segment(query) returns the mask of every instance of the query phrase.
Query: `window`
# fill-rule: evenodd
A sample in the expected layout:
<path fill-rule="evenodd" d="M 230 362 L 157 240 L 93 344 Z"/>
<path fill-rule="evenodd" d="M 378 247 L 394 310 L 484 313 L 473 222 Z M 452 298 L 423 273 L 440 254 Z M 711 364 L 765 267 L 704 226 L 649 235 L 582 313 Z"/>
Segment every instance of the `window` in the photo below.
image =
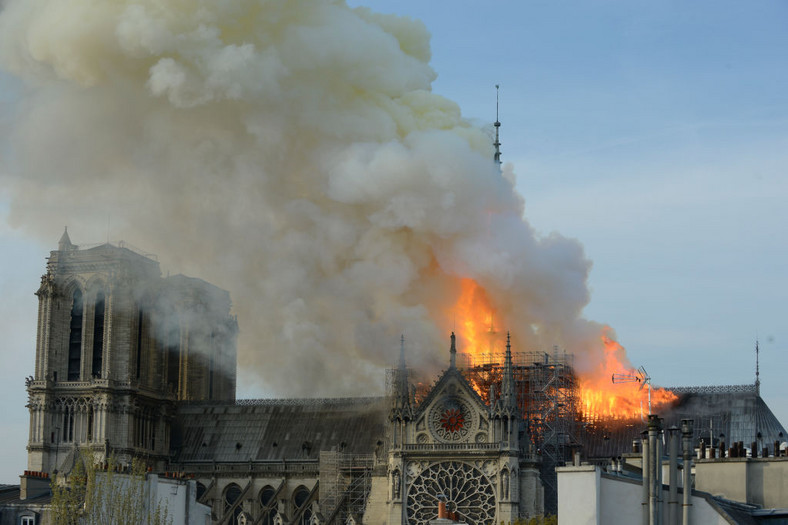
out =
<path fill-rule="evenodd" d="M 196 499 L 197 501 L 201 500 L 207 489 L 207 487 L 202 483 L 197 481 L 196 486 Z"/>
<path fill-rule="evenodd" d="M 180 354 L 180 326 L 178 318 L 174 316 L 172 325 L 168 333 L 166 347 L 167 379 L 168 388 L 174 392 L 179 392 Z"/>
<path fill-rule="evenodd" d="M 275 489 L 271 486 L 265 486 L 260 493 L 260 502 L 262 510 L 262 514 L 259 523 L 262 525 L 273 525 L 276 513 L 276 509 L 274 503 Z"/>
<path fill-rule="evenodd" d="M 73 294 L 73 300 L 71 312 L 68 358 L 67 381 L 78 381 L 80 377 L 82 342 L 83 306 L 82 293 L 78 288 Z"/>
<path fill-rule="evenodd" d="M 35 525 L 36 521 L 34 520 L 36 520 L 35 516 L 22 516 L 20 519 L 20 524 L 23 525 Z"/>
<path fill-rule="evenodd" d="M 141 375 L 142 361 L 143 339 L 143 331 L 144 313 L 141 307 L 138 312 L 137 334 L 136 371 L 136 378 L 140 379 Z"/>
<path fill-rule="evenodd" d="M 74 407 L 71 405 L 65 405 L 64 408 L 62 420 L 62 435 L 61 442 L 66 443 L 74 442 Z"/>
<path fill-rule="evenodd" d="M 95 303 L 94 318 L 93 343 L 92 362 L 91 376 L 100 379 L 103 360 L 103 340 L 104 336 L 105 306 L 105 298 L 103 292 L 98 292 Z"/>
<path fill-rule="evenodd" d="M 224 512 L 227 513 L 239 499 L 241 495 L 241 489 L 236 483 L 232 483 L 225 489 L 224 504 Z M 237 522 L 238 516 L 242 513 L 242 509 L 241 505 L 237 505 L 232 513 L 233 521 Z"/>
<path fill-rule="evenodd" d="M 293 497 L 293 502 L 296 508 L 302 507 L 309 497 L 309 491 L 303 486 L 299 486 L 295 491 Z"/>

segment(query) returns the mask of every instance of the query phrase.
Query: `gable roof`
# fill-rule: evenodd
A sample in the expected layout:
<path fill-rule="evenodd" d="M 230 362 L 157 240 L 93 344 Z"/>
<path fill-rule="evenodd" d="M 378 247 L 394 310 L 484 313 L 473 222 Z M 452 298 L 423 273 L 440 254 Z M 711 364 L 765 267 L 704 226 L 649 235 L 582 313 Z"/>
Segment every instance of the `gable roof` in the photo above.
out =
<path fill-rule="evenodd" d="M 457 367 L 451 367 L 444 371 L 438 380 L 432 386 L 428 394 L 415 409 L 414 414 L 414 419 L 420 417 L 426 410 L 442 392 L 447 384 L 451 381 L 457 381 L 466 392 L 473 402 L 483 409 L 489 408 L 480 396 Z"/>

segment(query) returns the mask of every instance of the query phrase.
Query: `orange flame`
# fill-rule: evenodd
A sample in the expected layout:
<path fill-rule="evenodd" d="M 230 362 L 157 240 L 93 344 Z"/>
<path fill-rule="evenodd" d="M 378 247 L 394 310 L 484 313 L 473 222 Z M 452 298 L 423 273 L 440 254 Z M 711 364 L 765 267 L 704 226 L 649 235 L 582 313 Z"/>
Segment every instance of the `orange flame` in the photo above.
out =
<path fill-rule="evenodd" d="M 601 345 L 591 350 L 598 353 L 598 358 L 588 360 L 593 363 L 591 369 L 575 371 L 578 377 L 578 399 L 583 419 L 587 421 L 598 419 L 625 419 L 638 418 L 648 412 L 648 387 L 639 382 L 612 383 L 612 374 L 634 372 L 626 356 L 626 350 L 612 337 L 612 328 L 605 326 L 600 337 Z M 452 310 L 456 318 L 456 328 L 461 344 L 459 350 L 470 356 L 475 362 L 502 350 L 496 347 L 501 343 L 493 326 L 494 311 L 484 289 L 472 278 L 462 278 L 460 282 L 460 294 Z M 652 411 L 656 412 L 661 407 L 676 400 L 677 396 L 668 390 L 652 387 L 651 394 Z"/>
<path fill-rule="evenodd" d="M 484 289 L 471 278 L 463 278 L 460 282 L 460 296 L 453 309 L 456 316 L 458 334 L 461 338 L 461 351 L 476 358 L 493 352 L 497 337 L 494 327 L 494 313 Z"/>
<path fill-rule="evenodd" d="M 628 382 L 613 384 L 612 379 L 613 374 L 626 373 L 634 378 L 635 372 L 628 364 L 625 348 L 612 338 L 610 327 L 605 326 L 601 338 L 604 354 L 591 371 L 579 375 L 579 396 L 584 420 L 605 419 L 626 419 L 644 416 L 648 413 L 648 386 L 634 380 Z M 677 399 L 675 394 L 666 389 L 651 387 L 651 395 L 652 413 Z"/>

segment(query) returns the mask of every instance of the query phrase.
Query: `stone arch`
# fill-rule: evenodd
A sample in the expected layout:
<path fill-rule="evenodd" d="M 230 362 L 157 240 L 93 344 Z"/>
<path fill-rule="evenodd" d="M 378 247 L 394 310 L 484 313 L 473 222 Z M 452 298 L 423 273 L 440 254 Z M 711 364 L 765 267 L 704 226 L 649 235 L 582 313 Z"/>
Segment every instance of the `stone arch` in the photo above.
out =
<path fill-rule="evenodd" d="M 500 491 L 502 501 L 507 501 L 511 499 L 510 496 L 511 487 L 510 486 L 510 471 L 508 466 L 504 466 L 500 473 Z"/>
<path fill-rule="evenodd" d="M 197 481 L 196 484 L 196 499 L 199 503 L 201 499 L 205 494 L 207 490 L 207 489 L 206 485 L 199 481 Z"/>
<path fill-rule="evenodd" d="M 304 485 L 299 485 L 293 492 L 292 497 L 292 501 L 296 509 L 300 508 L 306 503 L 309 498 L 310 492 Z"/>
<path fill-rule="evenodd" d="M 242 489 L 237 483 L 230 483 L 223 489 L 223 507 L 225 516 L 229 512 L 240 498 L 242 494 Z M 243 511 L 240 505 L 236 505 L 232 513 L 232 521 L 237 522 L 238 517 Z"/>
<path fill-rule="evenodd" d="M 298 520 L 298 525 L 308 525 L 313 515 L 311 508 L 307 506 L 309 501 L 310 493 L 309 489 L 305 485 L 300 485 L 293 491 L 291 499 L 294 511 L 297 512 L 301 509 L 306 506 L 301 513 L 300 517 Z"/>
<path fill-rule="evenodd" d="M 258 523 L 261 525 L 274 525 L 274 520 L 277 513 L 275 502 L 276 491 L 274 487 L 270 485 L 266 485 L 260 490 L 258 498 L 261 508 L 261 516 Z"/>

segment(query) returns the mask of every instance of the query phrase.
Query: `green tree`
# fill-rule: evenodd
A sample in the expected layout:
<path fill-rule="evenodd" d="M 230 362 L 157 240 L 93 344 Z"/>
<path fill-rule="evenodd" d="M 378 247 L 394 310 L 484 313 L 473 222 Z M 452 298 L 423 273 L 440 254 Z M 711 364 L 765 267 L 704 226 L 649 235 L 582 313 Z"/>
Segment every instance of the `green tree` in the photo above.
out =
<path fill-rule="evenodd" d="M 105 466 L 97 463 L 91 454 L 81 453 L 71 473 L 63 480 L 57 474 L 52 481 L 51 524 L 60 525 L 172 525 L 172 520 L 168 514 L 168 509 L 159 502 L 149 505 L 145 504 L 151 501 L 144 465 L 141 461 L 134 460 L 129 470 L 120 473 L 116 461 L 112 457 Z"/>

